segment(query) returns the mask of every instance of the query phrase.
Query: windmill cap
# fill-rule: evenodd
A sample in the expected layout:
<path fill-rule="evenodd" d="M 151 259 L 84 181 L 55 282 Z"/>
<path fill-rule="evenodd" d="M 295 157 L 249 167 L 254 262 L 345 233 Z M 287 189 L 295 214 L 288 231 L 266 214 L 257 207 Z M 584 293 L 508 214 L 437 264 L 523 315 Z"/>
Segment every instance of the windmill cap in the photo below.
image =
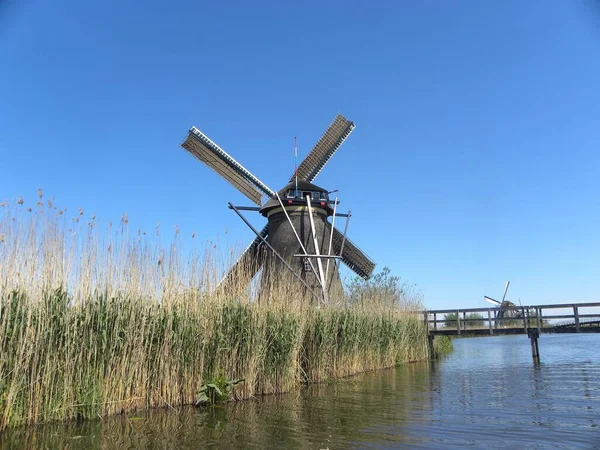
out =
<path fill-rule="evenodd" d="M 301 195 L 304 200 L 306 196 L 301 193 L 308 192 L 318 192 L 320 199 L 326 202 L 324 206 L 319 206 L 319 208 L 327 210 L 327 216 L 333 215 L 333 210 L 330 204 L 328 203 L 329 199 L 328 191 L 325 189 L 309 182 L 302 180 L 298 180 L 297 185 L 297 189 L 301 194 Z M 294 191 L 296 188 L 296 182 L 292 181 L 277 192 L 281 200 L 285 204 L 290 199 L 287 195 L 288 191 Z M 272 197 L 262 207 L 259 212 L 266 217 L 269 211 L 275 208 L 280 208 L 280 204 L 276 197 Z"/>

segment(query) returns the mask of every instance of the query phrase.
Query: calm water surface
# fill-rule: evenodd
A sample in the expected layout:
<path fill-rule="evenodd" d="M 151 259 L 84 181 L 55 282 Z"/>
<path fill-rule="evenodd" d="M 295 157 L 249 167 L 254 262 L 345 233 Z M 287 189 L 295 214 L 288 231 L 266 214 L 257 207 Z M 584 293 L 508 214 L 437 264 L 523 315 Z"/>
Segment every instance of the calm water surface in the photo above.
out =
<path fill-rule="evenodd" d="M 395 369 L 361 375 L 341 382 L 312 386 L 296 393 L 241 402 L 209 411 L 185 408 L 177 412 L 164 410 L 77 424 L 41 426 L 10 431 L 0 435 L 0 448 L 72 448 L 76 449 L 111 448 L 201 449 L 205 448 L 310 449 L 368 448 L 379 449 L 404 448 L 455 449 L 469 448 L 600 449 L 600 334 L 590 335 L 545 335 L 540 338 L 541 365 L 535 368 L 531 361 L 529 341 L 526 336 L 516 336 L 456 339 L 453 354 L 438 362 L 413 364 Z"/>

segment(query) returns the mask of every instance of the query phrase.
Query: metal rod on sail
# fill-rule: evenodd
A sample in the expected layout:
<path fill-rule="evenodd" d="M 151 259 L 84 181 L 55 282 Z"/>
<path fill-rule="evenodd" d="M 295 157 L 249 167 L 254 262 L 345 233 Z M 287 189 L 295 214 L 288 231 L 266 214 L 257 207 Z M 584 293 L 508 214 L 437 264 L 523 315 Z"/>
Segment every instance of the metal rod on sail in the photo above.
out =
<path fill-rule="evenodd" d="M 337 197 L 335 198 L 334 209 L 332 219 L 331 229 L 330 236 L 329 247 L 327 256 L 331 256 L 331 252 L 332 246 L 333 236 L 335 221 L 337 205 Z M 331 260 L 327 259 L 325 274 L 325 280 L 328 280 L 328 274 L 330 261 Z"/>
<path fill-rule="evenodd" d="M 295 198 L 297 196 L 298 188 L 298 171 L 297 158 L 298 154 L 297 147 L 297 137 L 294 137 L 294 144 L 295 164 L 295 190 L 294 194 Z"/>
<path fill-rule="evenodd" d="M 323 293 L 323 300 L 326 304 L 328 301 L 326 289 L 326 282 L 324 278 L 324 274 L 322 265 L 322 261 L 320 257 L 320 254 L 315 228 L 314 221 L 312 213 L 311 198 L 307 194 L 306 198 L 309 214 L 311 228 L 315 250 L 315 254 L 319 256 L 317 256 L 317 263 L 321 280 L 322 289 Z"/>
<path fill-rule="evenodd" d="M 303 257 L 307 256 L 312 257 L 318 257 L 322 259 L 340 259 L 341 257 L 342 256 L 334 255 L 329 256 L 325 255 L 307 254 L 295 254 L 292 256 L 297 257 Z"/>
<path fill-rule="evenodd" d="M 343 252 L 346 239 L 347 231 L 349 223 L 349 221 L 351 217 L 351 211 L 348 211 L 348 213 L 344 229 L 344 232 L 341 246 L 340 251 L 340 255 L 343 259 Z M 339 264 L 338 262 L 338 266 L 339 268 Z"/>

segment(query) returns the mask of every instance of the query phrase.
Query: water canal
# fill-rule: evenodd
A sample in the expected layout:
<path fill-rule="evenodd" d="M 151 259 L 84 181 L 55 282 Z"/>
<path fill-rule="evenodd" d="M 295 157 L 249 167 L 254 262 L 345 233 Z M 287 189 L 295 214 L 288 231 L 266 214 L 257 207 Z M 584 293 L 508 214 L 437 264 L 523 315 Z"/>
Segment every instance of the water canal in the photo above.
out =
<path fill-rule="evenodd" d="M 455 339 L 453 354 L 437 362 L 412 364 L 395 369 L 360 375 L 340 382 L 311 386 L 296 393 L 274 396 L 227 405 L 210 411 L 184 408 L 177 412 L 167 409 L 88 422 L 31 427 L 8 431 L 0 435 L 0 448 L 68 448 L 81 449 L 104 448 L 168 449 L 237 448 L 277 449 L 404 448 L 448 449 L 455 448 L 600 449 L 600 335 L 545 335 L 540 338 L 541 366 L 532 365 L 529 342 L 526 336 L 513 336 Z"/>

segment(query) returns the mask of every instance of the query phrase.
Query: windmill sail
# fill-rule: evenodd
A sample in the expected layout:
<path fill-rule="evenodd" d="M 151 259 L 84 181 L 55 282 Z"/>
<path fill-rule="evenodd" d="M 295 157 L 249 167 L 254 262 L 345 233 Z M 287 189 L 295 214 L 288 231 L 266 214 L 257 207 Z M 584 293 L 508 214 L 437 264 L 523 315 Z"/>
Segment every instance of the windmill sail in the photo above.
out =
<path fill-rule="evenodd" d="M 263 263 L 263 259 L 261 256 L 261 246 L 262 240 L 257 236 L 240 256 L 236 262 L 227 273 L 219 284 L 219 287 L 224 287 L 239 280 L 247 279 L 248 280 L 252 279 L 260 269 Z M 266 238 L 268 234 L 268 223 L 260 232 L 261 238 Z"/>
<path fill-rule="evenodd" d="M 361 250 L 351 241 L 346 237 L 342 255 L 342 261 L 354 272 L 361 277 L 365 279 L 370 277 L 376 264 Z M 344 237 L 340 231 L 334 228 L 333 233 L 332 246 L 335 254 L 339 255 Z"/>
<path fill-rule="evenodd" d="M 507 281 L 505 287 L 504 293 L 502 299 L 502 304 L 505 301 L 507 292 L 510 284 L 510 281 Z"/>
<path fill-rule="evenodd" d="M 204 134 L 193 126 L 189 131 L 187 139 L 181 145 L 181 146 L 224 178 L 256 204 L 261 206 L 261 200 L 263 193 L 270 197 L 274 195 L 274 192 Z"/>
<path fill-rule="evenodd" d="M 501 304 L 501 302 L 492 298 L 488 297 L 489 296 L 484 296 L 484 300 L 496 306 L 500 306 Z"/>
<path fill-rule="evenodd" d="M 312 182 L 328 161 L 342 144 L 355 127 L 354 123 L 350 121 L 338 114 L 335 119 L 297 169 L 297 175 L 299 179 Z M 290 182 L 295 180 L 296 172 L 290 177 Z"/>

